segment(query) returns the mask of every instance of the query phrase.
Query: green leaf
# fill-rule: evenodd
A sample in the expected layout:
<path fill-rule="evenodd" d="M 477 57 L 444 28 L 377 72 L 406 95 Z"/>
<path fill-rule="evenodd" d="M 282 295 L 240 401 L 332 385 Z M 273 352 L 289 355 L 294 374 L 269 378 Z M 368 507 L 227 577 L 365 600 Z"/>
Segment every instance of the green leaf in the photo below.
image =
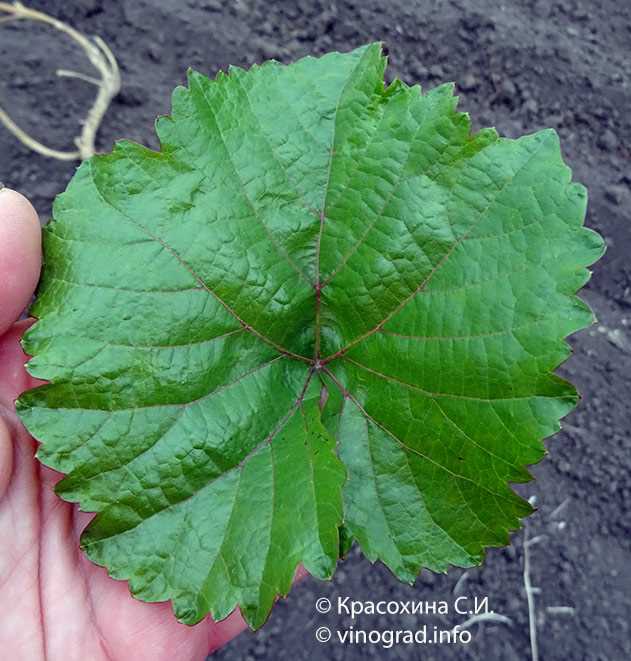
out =
<path fill-rule="evenodd" d="M 146 601 L 172 600 L 177 618 L 191 624 L 209 613 L 222 619 L 238 604 L 253 628 L 262 625 L 277 595 L 287 593 L 297 564 L 325 579 L 355 538 L 370 560 L 381 560 L 402 580 L 413 581 L 422 567 L 438 571 L 479 563 L 486 547 L 504 544 L 530 509 L 508 486 L 531 478 L 526 468 L 544 455 L 542 439 L 559 429 L 559 419 L 577 403 L 576 390 L 553 373 L 570 352 L 563 337 L 592 323 L 591 311 L 575 295 L 603 250 L 601 237 L 583 227 L 586 193 L 563 163 L 556 134 L 547 130 L 515 140 L 503 139 L 490 129 L 471 134 L 468 116 L 457 112 L 452 85 L 443 85 L 426 93 L 397 81 L 384 87 L 385 59 L 377 43 L 348 53 L 220 73 L 214 81 L 190 71 L 187 87 L 174 90 L 172 115 L 158 119 L 159 153 L 126 141 L 83 164 L 54 206 L 54 220 L 45 229 L 45 268 L 33 314 L 40 319 L 23 340 L 32 374 L 51 383 L 22 395 L 17 407 L 26 426 L 40 442 L 39 460 L 67 475 L 57 486 L 60 496 L 98 514 L 81 539 L 87 554 Z"/>

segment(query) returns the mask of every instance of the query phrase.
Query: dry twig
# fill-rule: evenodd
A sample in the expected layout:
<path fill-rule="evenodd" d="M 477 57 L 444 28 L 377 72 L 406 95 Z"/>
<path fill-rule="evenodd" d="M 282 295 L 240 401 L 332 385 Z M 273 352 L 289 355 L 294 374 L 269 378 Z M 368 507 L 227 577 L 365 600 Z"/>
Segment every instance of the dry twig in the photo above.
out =
<path fill-rule="evenodd" d="M 84 121 L 81 133 L 74 141 L 78 149 L 71 151 L 62 151 L 50 148 L 33 138 L 17 125 L 0 106 L 0 120 L 9 131 L 28 148 L 42 155 L 62 160 L 86 159 L 94 155 L 96 134 L 111 101 L 120 90 L 120 74 L 117 62 L 109 47 L 97 35 L 91 40 L 70 26 L 42 12 L 28 8 L 19 2 L 10 3 L 0 2 L 0 12 L 7 15 L 0 19 L 0 23 L 28 20 L 46 24 L 65 34 L 77 43 L 85 53 L 90 62 L 100 74 L 99 80 L 77 72 L 61 69 L 56 72 L 58 76 L 77 78 L 95 85 L 98 89 L 96 98 Z"/>

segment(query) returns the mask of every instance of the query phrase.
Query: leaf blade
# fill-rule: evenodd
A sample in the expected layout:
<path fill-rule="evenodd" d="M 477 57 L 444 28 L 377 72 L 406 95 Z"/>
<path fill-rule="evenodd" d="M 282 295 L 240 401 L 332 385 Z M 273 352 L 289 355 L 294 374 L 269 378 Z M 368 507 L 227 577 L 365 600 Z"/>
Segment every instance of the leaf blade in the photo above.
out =
<path fill-rule="evenodd" d="M 501 139 L 490 129 L 471 134 L 468 117 L 457 111 L 452 85 L 425 92 L 397 81 L 386 88 L 381 47 L 376 43 L 348 53 L 306 58 L 286 68 L 274 62 L 210 79 L 189 71 L 188 86 L 174 91 L 172 115 L 158 120 L 159 153 L 125 141 L 82 166 L 55 204 L 53 221 L 45 231 L 45 269 L 33 312 L 39 319 L 23 339 L 31 373 L 52 383 L 23 395 L 17 406 L 26 426 L 40 442 L 39 460 L 67 474 L 57 487 L 60 496 L 98 514 L 82 539 L 89 556 L 146 601 L 172 600 L 177 617 L 192 624 L 209 612 L 222 619 L 238 604 L 252 627 L 263 624 L 277 594 L 287 594 L 298 562 L 319 577 L 328 577 L 354 537 L 371 560 L 381 560 L 401 579 L 411 582 L 423 566 L 439 571 L 479 563 L 487 546 L 503 544 L 530 509 L 508 486 L 531 478 L 525 466 L 543 457 L 542 442 L 577 401 L 576 390 L 553 373 L 570 352 L 562 338 L 592 322 L 591 312 L 574 294 L 588 279 L 587 267 L 602 254 L 602 239 L 583 227 L 586 191 L 572 182 L 553 131 L 513 140 Z"/>

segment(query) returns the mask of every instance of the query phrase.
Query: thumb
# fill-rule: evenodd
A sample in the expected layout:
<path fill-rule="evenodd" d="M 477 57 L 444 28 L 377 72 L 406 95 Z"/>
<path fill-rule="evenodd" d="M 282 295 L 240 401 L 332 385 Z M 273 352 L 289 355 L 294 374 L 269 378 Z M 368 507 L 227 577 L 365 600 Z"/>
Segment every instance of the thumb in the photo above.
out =
<path fill-rule="evenodd" d="M 37 213 L 25 197 L 13 190 L 5 188 L 0 185 L 0 337 L 11 325 L 17 319 L 28 304 L 37 284 L 41 266 L 41 231 Z"/>
<path fill-rule="evenodd" d="M 1 395 L 5 389 L 12 393 L 19 385 L 14 377 L 17 370 L 8 371 L 15 361 L 7 360 L 6 341 L 7 337 L 2 337 L 28 304 L 38 281 L 41 265 L 41 232 L 38 217 L 31 204 L 20 194 L 12 190 L 4 188 L 0 185 L 0 371 L 8 382 L 0 383 L 0 400 L 10 401 Z M 5 411 L 0 401 L 0 498 L 4 495 L 13 472 L 13 447 L 10 430 L 3 415 Z M 13 355 L 23 356 L 17 343 Z"/>

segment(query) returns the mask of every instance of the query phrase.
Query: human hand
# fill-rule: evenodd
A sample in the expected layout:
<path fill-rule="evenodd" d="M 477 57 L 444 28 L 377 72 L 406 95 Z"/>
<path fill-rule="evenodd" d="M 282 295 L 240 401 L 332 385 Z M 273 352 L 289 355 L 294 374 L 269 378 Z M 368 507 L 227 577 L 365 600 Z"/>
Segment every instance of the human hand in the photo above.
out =
<path fill-rule="evenodd" d="M 37 284 L 41 263 L 40 225 L 34 209 L 24 197 L 10 189 L 0 189 L 0 530 L 3 536 L 0 546 L 0 657 L 17 661 L 57 660 L 162 661 L 198 661 L 237 635 L 245 626 L 238 610 L 219 624 L 208 618 L 193 627 L 180 624 L 173 615 L 169 603 L 149 604 L 132 599 L 126 582 L 111 580 L 104 569 L 91 563 L 79 549 L 80 533 L 93 516 L 58 498 L 52 488 L 62 475 L 42 465 L 35 459 L 36 443 L 23 428 L 15 415 L 14 402 L 20 393 L 41 383 L 29 376 L 23 367 L 27 359 L 18 341 L 31 321 L 15 321 L 27 305 Z"/>

